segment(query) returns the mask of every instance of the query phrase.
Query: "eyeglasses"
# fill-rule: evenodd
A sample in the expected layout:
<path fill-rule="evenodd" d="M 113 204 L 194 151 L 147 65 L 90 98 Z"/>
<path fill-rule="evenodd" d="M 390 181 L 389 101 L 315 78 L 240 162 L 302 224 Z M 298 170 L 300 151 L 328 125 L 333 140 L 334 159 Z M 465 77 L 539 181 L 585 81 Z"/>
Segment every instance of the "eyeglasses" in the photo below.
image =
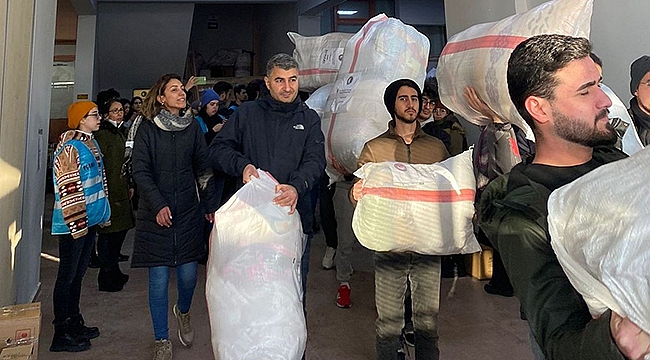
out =
<path fill-rule="evenodd" d="M 92 117 L 96 118 L 99 118 L 99 113 L 95 112 L 94 113 L 90 113 L 83 117 L 86 118 Z"/>
<path fill-rule="evenodd" d="M 110 113 L 115 114 L 124 113 L 124 109 L 122 108 L 118 109 L 109 110 Z"/>
<path fill-rule="evenodd" d="M 424 107 L 429 106 L 434 107 L 436 105 L 435 101 L 431 100 L 423 100 L 422 102 L 422 106 Z"/>

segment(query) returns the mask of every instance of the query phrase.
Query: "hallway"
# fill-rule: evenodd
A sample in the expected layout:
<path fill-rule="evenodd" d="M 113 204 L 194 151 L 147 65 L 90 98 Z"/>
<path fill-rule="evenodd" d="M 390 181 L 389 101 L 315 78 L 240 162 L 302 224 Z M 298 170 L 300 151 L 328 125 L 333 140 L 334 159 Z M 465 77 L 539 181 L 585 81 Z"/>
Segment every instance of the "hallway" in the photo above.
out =
<path fill-rule="evenodd" d="M 42 288 L 37 301 L 42 301 L 42 321 L 39 350 L 39 360 L 80 359 L 102 360 L 106 359 L 137 360 L 150 359 L 153 339 L 147 299 L 147 269 L 130 269 L 127 263 L 121 263 L 123 271 L 131 276 L 123 291 L 115 293 L 98 292 L 97 287 L 97 269 L 88 269 L 81 298 L 82 311 L 88 324 L 100 327 L 101 337 L 92 340 L 92 349 L 81 353 L 52 353 L 48 351 L 53 332 L 52 295 L 57 266 L 55 262 L 42 258 L 41 271 Z M 320 233 L 313 238 L 307 296 L 308 326 L 307 360 L 369 360 L 375 358 L 374 305 L 374 278 L 371 252 L 357 244 L 353 252 L 355 272 L 351 281 L 353 308 L 340 310 L 335 304 L 337 283 L 335 270 L 323 270 L 320 264 L 325 248 L 324 236 Z M 466 277 L 442 280 L 439 335 L 440 339 L 441 358 L 457 360 L 496 360 L 509 359 L 524 360 L 531 359 L 528 340 L 528 329 L 526 323 L 519 319 L 519 306 L 516 298 L 505 298 L 486 294 L 482 288 L 485 282 Z M 200 266 L 198 283 L 192 307 L 192 319 L 196 335 L 193 347 L 183 348 L 176 337 L 176 323 L 170 311 L 170 335 L 174 348 L 174 359 L 213 359 L 204 291 L 205 287 L 205 268 Z M 46 232 L 43 242 L 43 252 L 58 257 L 57 241 Z M 122 253 L 131 254 L 134 231 L 130 231 Z M 170 289 L 170 304 L 175 302 L 175 289 Z"/>

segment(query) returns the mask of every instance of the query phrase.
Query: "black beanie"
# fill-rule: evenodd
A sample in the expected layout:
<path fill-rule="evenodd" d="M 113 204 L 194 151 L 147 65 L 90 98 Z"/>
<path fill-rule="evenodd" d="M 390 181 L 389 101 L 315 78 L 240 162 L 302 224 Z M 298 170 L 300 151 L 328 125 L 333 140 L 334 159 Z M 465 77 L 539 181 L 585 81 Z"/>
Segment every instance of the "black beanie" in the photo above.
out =
<path fill-rule="evenodd" d="M 634 61 L 631 65 L 630 72 L 631 81 L 630 82 L 630 90 L 633 97 L 642 79 L 650 70 L 650 56 L 646 55 L 643 56 Z"/>
<path fill-rule="evenodd" d="M 422 107 L 422 96 L 421 91 L 417 83 L 410 79 L 400 79 L 396 80 L 387 86 L 384 95 L 384 103 L 388 111 L 394 119 L 396 97 L 399 90 L 402 86 L 407 86 L 412 88 L 416 90 L 419 101 L 418 115 L 421 111 Z"/>

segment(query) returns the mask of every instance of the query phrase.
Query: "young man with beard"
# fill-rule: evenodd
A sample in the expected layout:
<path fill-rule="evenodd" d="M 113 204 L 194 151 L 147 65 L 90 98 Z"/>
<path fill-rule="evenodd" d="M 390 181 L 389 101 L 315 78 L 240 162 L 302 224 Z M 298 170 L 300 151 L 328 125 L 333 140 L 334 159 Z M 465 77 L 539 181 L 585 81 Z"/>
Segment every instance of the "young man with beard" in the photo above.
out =
<path fill-rule="evenodd" d="M 481 197 L 480 226 L 500 253 L 532 335 L 543 353 L 536 358 L 557 359 L 641 359 L 650 352 L 650 337 L 627 319 L 609 311 L 598 318 L 593 319 L 583 298 L 571 285 L 551 247 L 547 227 L 547 200 L 552 190 L 572 181 L 603 164 L 626 156 L 611 146 L 618 137 L 608 121 L 608 109 L 612 102 L 599 87 L 601 76 L 590 57 L 591 45 L 587 39 L 558 35 L 543 35 L 530 38 L 516 47 L 508 62 L 507 78 L 510 96 L 518 111 L 534 131 L 537 149 L 534 159 L 515 166 L 509 174 L 501 176 L 489 184 Z"/>
<path fill-rule="evenodd" d="M 413 308 L 413 319 L 415 338 L 415 356 L 417 360 L 430 359 L 439 359 L 437 320 L 439 306 L 441 257 L 410 252 L 375 252 L 375 299 L 378 316 L 376 323 L 376 348 L 378 360 L 399 360 L 400 338 L 404 324 L 404 301 L 407 288 L 410 283 Z M 358 166 L 371 162 L 395 161 L 416 164 L 431 164 L 448 158 L 449 154 L 441 141 L 422 132 L 417 118 L 422 106 L 422 95 L 418 85 L 410 79 L 401 79 L 393 82 L 386 89 L 384 95 L 384 103 L 392 117 L 387 131 L 366 143 L 359 157 Z M 353 188 L 352 195 L 354 202 L 361 198 L 362 181 L 358 181 Z"/>

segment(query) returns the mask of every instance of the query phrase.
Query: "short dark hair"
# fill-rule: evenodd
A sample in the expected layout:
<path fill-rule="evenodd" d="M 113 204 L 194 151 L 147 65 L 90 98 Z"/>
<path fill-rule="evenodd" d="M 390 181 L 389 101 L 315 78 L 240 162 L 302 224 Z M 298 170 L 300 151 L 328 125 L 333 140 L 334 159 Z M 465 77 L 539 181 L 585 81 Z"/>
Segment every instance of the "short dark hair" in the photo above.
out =
<path fill-rule="evenodd" d="M 589 55 L 592 60 L 596 64 L 602 68 L 603 67 L 603 63 L 602 61 L 595 53 L 591 52 L 590 51 L 590 55 Z"/>
<path fill-rule="evenodd" d="M 232 84 L 229 83 L 225 81 L 219 81 L 213 86 L 213 90 L 218 94 L 220 94 L 224 92 L 227 92 L 233 88 Z"/>
<path fill-rule="evenodd" d="M 592 48 L 588 39 L 555 34 L 533 36 L 519 44 L 512 53 L 508 61 L 507 76 L 509 95 L 517 110 L 522 117 L 531 128 L 535 130 L 534 120 L 525 107 L 525 100 L 531 96 L 536 96 L 550 100 L 554 100 L 554 91 L 558 84 L 558 80 L 555 76 L 556 72 L 566 67 L 569 63 L 589 56 Z"/>
<path fill-rule="evenodd" d="M 238 84 L 234 86 L 234 92 L 235 94 L 239 94 L 242 90 L 246 90 L 246 85 L 242 84 Z"/>
<path fill-rule="evenodd" d="M 421 111 L 422 107 L 422 93 L 418 84 L 414 81 L 410 79 L 400 79 L 396 80 L 387 86 L 384 95 L 384 103 L 388 111 L 393 119 L 395 119 L 395 103 L 397 98 L 397 94 L 400 88 L 404 86 L 410 87 L 416 90 L 419 101 L 418 115 Z"/>
<path fill-rule="evenodd" d="M 266 65 L 266 76 L 269 76 L 272 71 L 275 67 L 279 67 L 283 70 L 298 69 L 299 65 L 295 59 L 289 55 L 285 53 L 279 53 L 272 56 L 268 61 Z"/>
<path fill-rule="evenodd" d="M 425 95 L 431 99 L 435 100 L 439 99 L 438 84 L 437 79 L 434 77 L 430 77 L 425 80 L 424 85 L 422 92 L 422 95 L 425 96 Z"/>

